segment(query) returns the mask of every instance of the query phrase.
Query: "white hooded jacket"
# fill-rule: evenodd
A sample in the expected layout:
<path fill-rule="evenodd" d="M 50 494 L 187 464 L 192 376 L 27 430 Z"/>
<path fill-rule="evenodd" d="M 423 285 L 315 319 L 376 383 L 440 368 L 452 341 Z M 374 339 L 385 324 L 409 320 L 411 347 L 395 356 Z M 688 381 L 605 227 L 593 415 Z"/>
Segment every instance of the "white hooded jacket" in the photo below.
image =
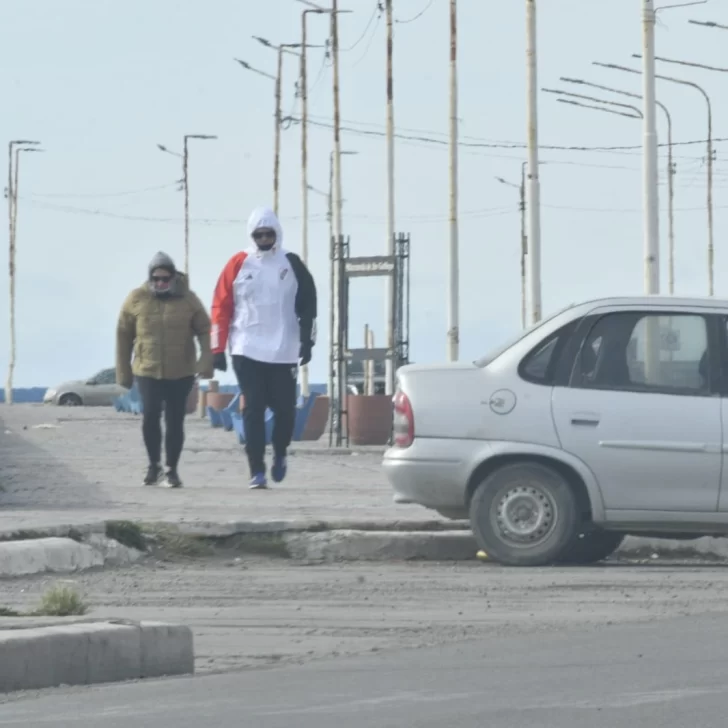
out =
<path fill-rule="evenodd" d="M 272 249 L 262 252 L 253 241 L 251 246 L 233 256 L 222 271 L 215 289 L 212 307 L 212 352 L 217 353 L 228 351 L 233 355 L 242 355 L 260 362 L 288 364 L 296 364 L 299 360 L 301 344 L 315 344 L 315 325 L 317 310 L 317 294 L 312 276 L 297 254 L 288 252 L 282 247 L 283 233 L 279 220 L 270 208 L 256 208 L 248 220 L 248 233 L 251 238 L 255 231 L 264 227 L 276 231 L 276 242 Z"/>

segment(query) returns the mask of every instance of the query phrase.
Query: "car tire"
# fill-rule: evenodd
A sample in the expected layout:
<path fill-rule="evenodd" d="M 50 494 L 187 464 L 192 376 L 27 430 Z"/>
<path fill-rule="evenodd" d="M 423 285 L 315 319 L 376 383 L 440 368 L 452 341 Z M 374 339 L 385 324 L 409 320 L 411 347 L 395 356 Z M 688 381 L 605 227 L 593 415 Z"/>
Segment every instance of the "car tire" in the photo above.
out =
<path fill-rule="evenodd" d="M 59 405 L 62 406 L 76 407 L 82 405 L 82 401 L 80 397 L 76 394 L 72 393 L 68 393 L 61 396 L 59 400 Z"/>
<path fill-rule="evenodd" d="M 620 545 L 624 539 L 625 534 L 614 532 L 597 530 L 580 533 L 567 548 L 564 554 L 559 561 L 564 564 L 581 565 L 587 565 L 596 563 L 605 559 L 613 553 Z"/>
<path fill-rule="evenodd" d="M 488 554 L 489 559 L 504 565 L 517 566 L 541 566 L 557 563 L 580 530 L 580 518 L 576 498 L 565 478 L 551 467 L 539 463 L 523 462 L 504 466 L 487 476 L 474 492 L 469 509 L 471 527 L 479 547 Z"/>

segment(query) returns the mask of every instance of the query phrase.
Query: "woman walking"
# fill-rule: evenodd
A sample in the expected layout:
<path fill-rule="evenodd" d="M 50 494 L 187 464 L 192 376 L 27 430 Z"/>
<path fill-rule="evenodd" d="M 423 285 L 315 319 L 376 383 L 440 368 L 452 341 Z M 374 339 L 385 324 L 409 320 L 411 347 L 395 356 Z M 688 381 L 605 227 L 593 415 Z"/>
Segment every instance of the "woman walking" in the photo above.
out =
<path fill-rule="evenodd" d="M 165 481 L 172 488 L 182 487 L 178 466 L 184 442 L 184 421 L 187 400 L 194 383 L 196 374 L 205 379 L 213 378 L 210 338 L 211 321 L 199 298 L 189 289 L 187 277 L 177 270 L 170 256 L 160 252 L 150 262 L 147 283 L 132 291 L 124 302 L 117 325 L 116 375 L 118 384 L 131 389 L 135 378 L 143 406 L 143 437 L 149 460 L 144 485 L 153 486 Z M 161 465 L 161 448 L 162 442 L 161 421 L 162 409 L 165 415 L 165 436 L 166 474 Z M 195 337 L 199 345 L 199 360 L 196 352 Z"/>

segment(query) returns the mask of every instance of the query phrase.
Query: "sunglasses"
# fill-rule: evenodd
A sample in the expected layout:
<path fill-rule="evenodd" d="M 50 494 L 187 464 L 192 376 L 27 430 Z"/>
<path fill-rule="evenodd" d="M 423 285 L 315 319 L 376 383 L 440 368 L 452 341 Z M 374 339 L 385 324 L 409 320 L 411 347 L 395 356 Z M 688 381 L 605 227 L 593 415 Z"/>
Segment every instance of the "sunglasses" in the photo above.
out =
<path fill-rule="evenodd" d="M 168 283 L 172 280 L 171 276 L 152 276 L 151 279 L 154 283 Z"/>
<path fill-rule="evenodd" d="M 275 231 L 269 230 L 259 231 L 254 232 L 252 236 L 254 240 L 271 239 L 275 239 L 276 235 Z"/>

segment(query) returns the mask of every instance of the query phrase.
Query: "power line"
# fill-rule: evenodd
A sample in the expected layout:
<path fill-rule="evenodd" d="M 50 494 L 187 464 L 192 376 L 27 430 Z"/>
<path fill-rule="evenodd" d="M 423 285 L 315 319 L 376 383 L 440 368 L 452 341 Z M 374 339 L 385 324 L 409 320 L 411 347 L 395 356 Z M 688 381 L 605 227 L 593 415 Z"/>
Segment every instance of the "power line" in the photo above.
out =
<path fill-rule="evenodd" d="M 167 184 L 144 188 L 117 192 L 101 193 L 31 193 L 29 197 L 46 198 L 105 198 L 129 196 L 155 191 L 172 188 L 178 186 L 180 182 L 176 181 Z"/>
<path fill-rule="evenodd" d="M 380 20 L 382 11 L 381 3 L 377 0 L 375 4 L 374 10 L 361 35 L 355 43 L 348 48 L 340 49 L 340 52 L 349 52 L 354 50 L 365 38 L 371 26 L 375 19 Z M 379 18 L 377 18 L 377 13 L 379 13 Z"/>
<path fill-rule="evenodd" d="M 395 19 L 394 23 L 403 24 L 408 24 L 413 22 L 417 20 L 423 16 L 432 6 L 435 0 L 430 0 L 428 4 L 421 11 L 411 18 L 407 20 L 403 20 Z"/>
<path fill-rule="evenodd" d="M 605 152 L 615 152 L 642 149 L 641 145 L 586 146 L 543 145 L 539 145 L 539 149 L 554 151 Z M 500 143 L 459 141 L 459 146 L 466 148 L 513 149 L 526 149 L 527 145 L 521 142 L 504 142 Z M 395 132 L 394 136 L 400 140 L 416 141 L 429 144 L 446 146 L 448 141 L 422 135 L 412 135 Z M 359 135 L 381 137 L 385 136 L 385 132 L 377 130 L 358 129 L 348 126 L 341 126 L 341 131 Z M 689 146 L 707 143 L 705 139 L 673 142 L 673 146 Z M 309 125 L 332 129 L 334 124 L 309 119 Z M 299 124 L 301 120 L 293 115 L 285 120 L 291 123 Z M 728 138 L 714 138 L 713 143 L 726 142 Z M 657 146 L 664 148 L 670 146 L 664 142 Z"/>

